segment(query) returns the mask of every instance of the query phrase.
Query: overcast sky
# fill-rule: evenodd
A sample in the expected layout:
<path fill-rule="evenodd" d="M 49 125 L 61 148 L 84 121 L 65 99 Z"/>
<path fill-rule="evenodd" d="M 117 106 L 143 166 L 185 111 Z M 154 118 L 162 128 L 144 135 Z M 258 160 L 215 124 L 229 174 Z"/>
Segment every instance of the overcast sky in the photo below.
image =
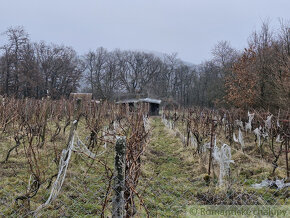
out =
<path fill-rule="evenodd" d="M 153 51 L 168 53 L 177 52 L 179 57 L 183 60 L 197 64 L 211 57 L 211 49 L 219 40 L 228 40 L 236 48 L 240 49 L 246 46 L 249 34 L 260 27 L 262 20 L 269 18 L 273 27 L 278 28 L 278 18 L 290 19 L 290 0 L 45 0 L 0 0 L 0 32 L 4 32 L 9 26 L 24 26 L 33 41 L 43 41 L 72 46 L 81 54 L 101 46 L 111 50 L 116 48 L 125 49 Z M 4 36 L 0 36 L 1 41 Z"/>

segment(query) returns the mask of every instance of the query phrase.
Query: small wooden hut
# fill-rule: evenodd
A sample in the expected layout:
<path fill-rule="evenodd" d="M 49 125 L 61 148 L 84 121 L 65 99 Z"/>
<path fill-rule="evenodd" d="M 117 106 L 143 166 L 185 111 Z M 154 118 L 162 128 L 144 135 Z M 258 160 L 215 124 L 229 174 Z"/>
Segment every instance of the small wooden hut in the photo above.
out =
<path fill-rule="evenodd" d="M 84 102 L 91 102 L 92 98 L 92 93 L 70 93 L 69 99 L 71 100 L 75 100 L 80 99 Z"/>
<path fill-rule="evenodd" d="M 149 98 L 144 98 L 140 99 L 129 99 L 116 102 L 117 104 L 121 104 L 128 105 L 131 111 L 133 111 L 138 108 L 139 105 L 142 105 L 148 108 L 148 115 L 153 116 L 158 116 L 159 114 L 159 109 L 161 102 L 161 100 Z"/>

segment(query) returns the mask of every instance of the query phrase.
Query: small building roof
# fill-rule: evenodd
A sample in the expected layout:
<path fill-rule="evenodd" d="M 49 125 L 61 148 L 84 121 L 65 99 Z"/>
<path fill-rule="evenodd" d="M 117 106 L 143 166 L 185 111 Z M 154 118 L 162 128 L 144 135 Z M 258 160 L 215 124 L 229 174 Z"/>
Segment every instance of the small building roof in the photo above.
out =
<path fill-rule="evenodd" d="M 71 92 L 71 94 L 91 94 L 93 93 L 87 92 Z"/>
<path fill-rule="evenodd" d="M 121 103 L 132 103 L 145 102 L 149 103 L 160 104 L 161 102 L 161 100 L 149 98 L 144 98 L 142 99 L 128 99 L 116 102 L 116 103 L 120 104 Z"/>
<path fill-rule="evenodd" d="M 160 104 L 161 102 L 161 100 L 149 98 L 142 98 L 144 99 L 140 99 L 139 101 L 151 103 Z"/>

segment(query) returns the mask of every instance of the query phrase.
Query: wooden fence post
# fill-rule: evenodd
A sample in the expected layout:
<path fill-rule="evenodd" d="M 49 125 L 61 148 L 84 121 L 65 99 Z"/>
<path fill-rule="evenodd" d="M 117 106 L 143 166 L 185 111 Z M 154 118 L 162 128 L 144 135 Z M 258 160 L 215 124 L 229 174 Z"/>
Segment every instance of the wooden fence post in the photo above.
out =
<path fill-rule="evenodd" d="M 126 157 L 126 138 L 124 137 L 117 137 L 117 139 L 115 147 L 116 154 L 115 159 L 115 167 L 114 184 L 113 189 L 115 193 L 113 200 L 113 206 L 112 217 L 117 218 L 121 218 L 125 217 L 125 201 L 124 197 L 125 185 L 125 177 Z"/>

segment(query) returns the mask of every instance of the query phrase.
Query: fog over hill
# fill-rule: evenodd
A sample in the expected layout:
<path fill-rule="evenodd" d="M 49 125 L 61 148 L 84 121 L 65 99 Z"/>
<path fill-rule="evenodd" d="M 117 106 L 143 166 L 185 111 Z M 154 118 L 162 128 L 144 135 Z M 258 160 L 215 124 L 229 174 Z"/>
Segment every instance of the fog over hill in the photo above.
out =
<path fill-rule="evenodd" d="M 164 57 L 164 56 L 169 55 L 176 55 L 179 60 L 184 64 L 186 65 L 194 68 L 197 67 L 197 63 L 193 63 L 188 61 L 185 61 L 181 59 L 178 57 L 178 53 L 176 52 L 174 52 L 170 54 L 165 53 L 157 51 L 150 50 L 144 49 L 137 50 L 139 49 L 135 50 L 138 51 L 142 51 L 140 52 L 150 53 L 161 59 L 165 58 Z"/>

